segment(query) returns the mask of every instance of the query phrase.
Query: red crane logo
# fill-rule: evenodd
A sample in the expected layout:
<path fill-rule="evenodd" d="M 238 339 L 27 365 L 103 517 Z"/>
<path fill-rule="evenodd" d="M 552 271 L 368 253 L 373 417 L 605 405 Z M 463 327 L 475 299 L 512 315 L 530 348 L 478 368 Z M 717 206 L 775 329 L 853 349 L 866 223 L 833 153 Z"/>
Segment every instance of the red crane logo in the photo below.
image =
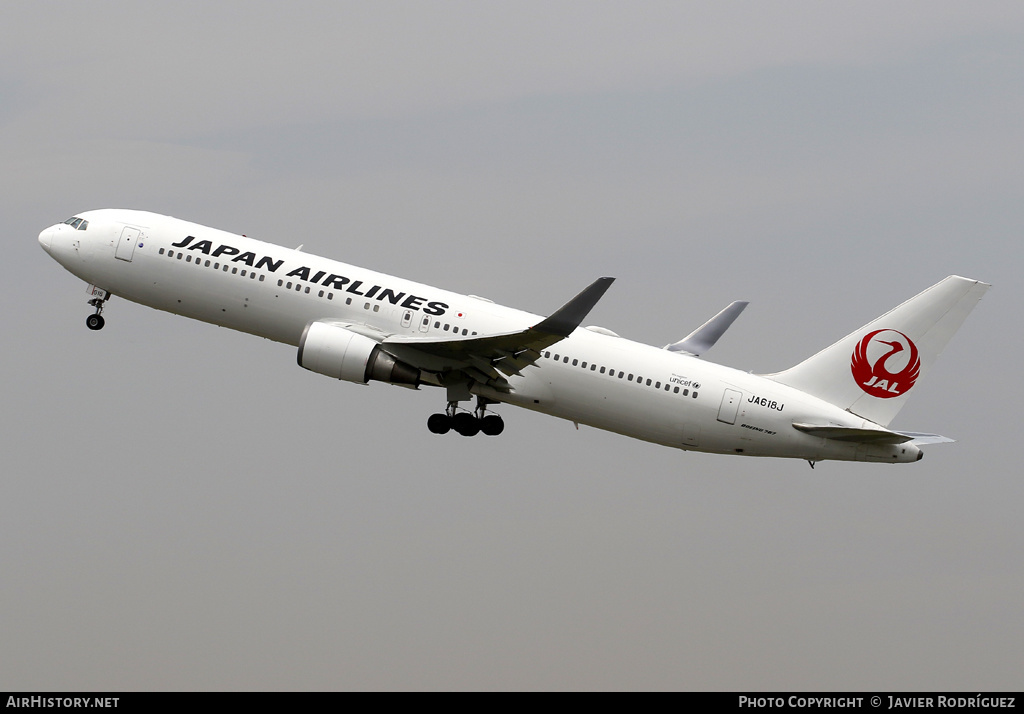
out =
<path fill-rule="evenodd" d="M 853 377 L 862 390 L 872 396 L 886 399 L 900 396 L 912 388 L 920 373 L 920 360 L 917 348 L 913 341 L 901 332 L 889 329 L 881 329 L 869 333 L 859 342 L 852 355 L 851 368 Z M 880 334 L 887 339 L 879 338 Z"/>

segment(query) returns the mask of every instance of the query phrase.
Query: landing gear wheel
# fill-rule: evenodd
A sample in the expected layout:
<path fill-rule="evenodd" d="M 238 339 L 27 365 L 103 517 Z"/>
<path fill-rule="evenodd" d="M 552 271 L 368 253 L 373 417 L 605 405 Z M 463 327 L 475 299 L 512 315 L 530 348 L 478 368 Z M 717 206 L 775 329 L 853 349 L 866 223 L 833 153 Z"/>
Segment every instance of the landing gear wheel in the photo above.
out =
<path fill-rule="evenodd" d="M 446 414 L 441 414 L 439 413 L 431 415 L 428 419 L 427 424 L 429 432 L 436 434 L 445 434 L 449 432 L 452 427 L 452 419 Z"/>
<path fill-rule="evenodd" d="M 86 322 L 88 329 L 93 330 L 99 330 L 103 328 L 105 321 L 101 314 L 106 300 L 109 299 L 109 293 L 102 291 L 98 291 L 103 297 L 95 297 L 87 301 L 89 305 L 95 308 L 95 312 L 91 315 L 87 317 Z"/>
<path fill-rule="evenodd" d="M 479 396 L 475 412 L 471 413 L 465 411 L 459 412 L 458 401 L 449 401 L 445 413 L 437 413 L 430 416 L 427 421 L 428 430 L 435 434 L 445 434 L 452 430 L 463 436 L 471 437 L 481 433 L 490 436 L 496 436 L 502 433 L 504 429 L 504 422 L 498 414 L 486 414 L 486 405 L 497 403 Z"/>
<path fill-rule="evenodd" d="M 504 429 L 504 423 L 501 417 L 495 414 L 491 414 L 479 420 L 481 432 L 488 436 L 496 436 L 501 434 Z"/>
<path fill-rule="evenodd" d="M 467 413 L 461 413 L 454 416 L 452 420 L 454 430 L 463 436 L 471 437 L 479 433 L 480 429 L 480 423 L 478 419 L 471 414 Z"/>

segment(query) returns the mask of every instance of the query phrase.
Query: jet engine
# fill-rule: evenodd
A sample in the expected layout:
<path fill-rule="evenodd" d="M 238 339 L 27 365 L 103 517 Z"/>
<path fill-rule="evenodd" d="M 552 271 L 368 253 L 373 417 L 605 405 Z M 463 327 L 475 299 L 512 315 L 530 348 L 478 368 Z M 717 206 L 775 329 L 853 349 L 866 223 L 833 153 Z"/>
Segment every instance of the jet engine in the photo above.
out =
<path fill-rule="evenodd" d="M 398 360 L 383 350 L 377 342 L 340 325 L 314 320 L 306 326 L 299 343 L 297 362 L 301 367 L 333 378 L 363 384 L 375 380 L 401 385 L 418 386 L 421 380 L 420 370 Z"/>

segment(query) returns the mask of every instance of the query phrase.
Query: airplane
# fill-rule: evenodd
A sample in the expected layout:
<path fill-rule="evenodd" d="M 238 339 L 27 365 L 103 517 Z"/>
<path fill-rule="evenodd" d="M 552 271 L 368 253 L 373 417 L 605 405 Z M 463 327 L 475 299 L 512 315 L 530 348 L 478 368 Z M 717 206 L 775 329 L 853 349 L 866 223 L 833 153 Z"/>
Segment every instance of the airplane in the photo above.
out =
<path fill-rule="evenodd" d="M 446 408 L 426 420 L 430 432 L 498 436 L 505 422 L 488 407 L 507 404 L 684 451 L 801 459 L 812 465 L 825 460 L 907 464 L 922 459 L 921 445 L 953 441 L 935 434 L 892 430 L 888 426 L 989 285 L 959 276 L 948 277 L 788 370 L 772 374 L 754 374 L 701 360 L 748 304 L 736 301 L 681 340 L 661 348 L 630 341 L 603 327 L 580 326 L 614 280 L 603 276 L 546 317 L 503 306 L 482 297 L 459 294 L 269 243 L 151 212 L 122 209 L 102 209 L 80 213 L 39 233 L 41 247 L 68 271 L 88 283 L 88 329 L 103 329 L 105 305 L 115 295 L 136 303 L 291 345 L 301 367 L 332 378 L 363 385 L 377 381 L 408 388 L 435 387 L 445 390 Z"/>

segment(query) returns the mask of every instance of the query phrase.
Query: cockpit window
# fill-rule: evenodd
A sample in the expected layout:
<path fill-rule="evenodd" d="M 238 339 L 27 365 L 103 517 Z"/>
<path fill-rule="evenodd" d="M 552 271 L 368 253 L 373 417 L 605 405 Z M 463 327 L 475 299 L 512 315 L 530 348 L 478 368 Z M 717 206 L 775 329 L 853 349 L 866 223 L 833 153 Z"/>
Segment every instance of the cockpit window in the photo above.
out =
<path fill-rule="evenodd" d="M 88 225 L 88 221 L 86 220 L 82 220 L 82 222 L 78 225 L 77 230 L 87 230 Z"/>
<path fill-rule="evenodd" d="M 82 230 L 86 230 L 88 226 L 88 221 L 82 219 L 77 217 L 72 217 L 63 222 L 65 224 L 70 225 L 73 229 Z"/>

